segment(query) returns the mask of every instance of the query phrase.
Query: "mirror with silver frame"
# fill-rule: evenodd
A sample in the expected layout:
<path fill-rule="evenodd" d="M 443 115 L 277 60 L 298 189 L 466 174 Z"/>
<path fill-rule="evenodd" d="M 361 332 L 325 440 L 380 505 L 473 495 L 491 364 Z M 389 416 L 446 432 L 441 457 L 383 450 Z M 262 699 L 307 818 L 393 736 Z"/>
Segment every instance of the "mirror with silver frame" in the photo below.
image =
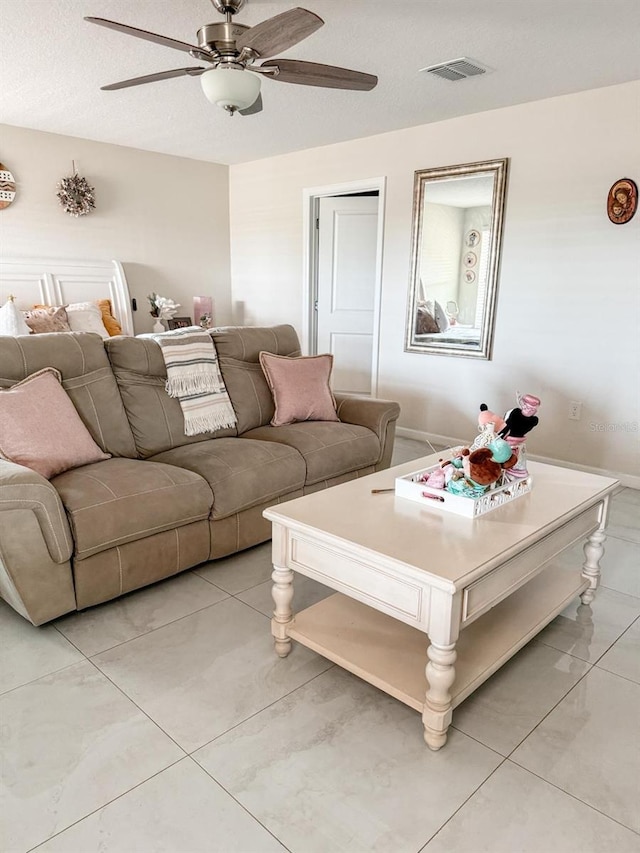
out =
<path fill-rule="evenodd" d="M 405 351 L 490 359 L 491 355 L 505 200 L 508 159 L 501 159 L 457 166 L 422 170 L 415 173 L 411 272 L 408 305 Z"/>

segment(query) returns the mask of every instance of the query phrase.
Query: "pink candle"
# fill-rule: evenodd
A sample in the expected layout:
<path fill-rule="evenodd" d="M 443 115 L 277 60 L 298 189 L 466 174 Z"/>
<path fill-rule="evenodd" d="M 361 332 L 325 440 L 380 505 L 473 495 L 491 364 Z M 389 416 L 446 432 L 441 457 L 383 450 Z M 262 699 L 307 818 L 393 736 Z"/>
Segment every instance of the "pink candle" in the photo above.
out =
<path fill-rule="evenodd" d="M 193 298 L 193 307 L 194 313 L 193 320 L 195 325 L 205 325 L 205 327 L 210 327 L 214 325 L 213 320 L 213 300 L 211 297 L 203 296 L 197 296 Z M 203 320 L 203 318 L 208 318 L 208 322 Z"/>

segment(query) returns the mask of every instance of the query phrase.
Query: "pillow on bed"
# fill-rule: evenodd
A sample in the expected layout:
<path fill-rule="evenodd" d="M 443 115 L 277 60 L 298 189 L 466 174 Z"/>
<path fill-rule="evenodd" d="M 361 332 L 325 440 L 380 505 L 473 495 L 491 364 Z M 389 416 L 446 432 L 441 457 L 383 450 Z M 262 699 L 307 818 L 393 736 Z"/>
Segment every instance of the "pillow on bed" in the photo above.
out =
<path fill-rule="evenodd" d="M 44 333 L 70 331 L 71 328 L 65 307 L 61 306 L 41 306 L 34 309 L 35 310 L 24 311 L 25 321 L 34 334 Z"/>
<path fill-rule="evenodd" d="M 98 333 L 103 339 L 122 334 L 121 326 L 112 314 L 111 303 L 109 299 L 92 302 L 72 303 L 65 307 L 67 315 L 74 314 L 73 319 L 68 315 L 69 329 L 63 331 L 82 331 Z M 34 309 L 49 309 L 49 306 L 35 304 Z M 62 331 L 61 328 L 54 331 Z"/>
<path fill-rule="evenodd" d="M 0 335 L 13 336 L 24 335 L 28 335 L 33 332 L 26 323 L 24 315 L 18 308 L 15 303 L 14 297 L 10 296 L 6 302 L 0 309 Z"/>
<path fill-rule="evenodd" d="M 438 333 L 440 330 L 436 321 L 430 312 L 426 308 L 418 307 L 416 317 L 416 323 L 415 334 L 431 334 Z"/>
<path fill-rule="evenodd" d="M 102 312 L 96 303 L 92 302 L 84 302 L 82 303 L 73 303 L 66 306 L 69 323 L 72 331 L 81 332 L 93 332 L 98 334 L 104 339 L 108 339 L 110 336 L 102 320 Z"/>
<path fill-rule="evenodd" d="M 45 368 L 17 383 L 8 389 L 0 391 L 0 457 L 32 469 L 48 479 L 69 469 L 111 458 L 94 441 L 60 382 L 60 373 L 52 368 Z"/>
<path fill-rule="evenodd" d="M 115 336 L 122 335 L 122 328 L 114 315 L 110 299 L 102 299 L 97 301 L 97 304 L 102 314 L 102 321 L 106 329 L 110 336 Z"/>

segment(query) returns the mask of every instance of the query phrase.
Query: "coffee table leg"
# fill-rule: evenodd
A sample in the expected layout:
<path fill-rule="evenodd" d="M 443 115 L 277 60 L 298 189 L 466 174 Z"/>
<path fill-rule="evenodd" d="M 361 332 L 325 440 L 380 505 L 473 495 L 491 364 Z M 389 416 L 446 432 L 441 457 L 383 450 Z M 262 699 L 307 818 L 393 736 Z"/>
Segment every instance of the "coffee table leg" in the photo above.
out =
<path fill-rule="evenodd" d="M 433 750 L 438 750 L 446 744 L 448 728 L 451 722 L 452 713 L 450 689 L 455 681 L 455 670 L 454 665 L 457 655 L 455 648 L 455 643 L 448 645 L 441 645 L 431 642 L 427 652 L 429 660 L 426 667 L 426 675 L 428 683 L 428 688 L 422 718 L 424 726 L 424 738 L 428 747 Z"/>
<path fill-rule="evenodd" d="M 606 536 L 602 529 L 598 529 L 589 536 L 584 546 L 585 562 L 582 569 L 582 577 L 590 583 L 589 588 L 582 593 L 581 600 L 584 605 L 588 605 L 594 600 L 596 590 L 599 584 L 601 573 L 599 562 L 604 553 L 604 543 Z"/>
<path fill-rule="evenodd" d="M 291 651 L 292 642 L 288 635 L 287 629 L 293 618 L 291 604 L 294 592 L 293 587 L 293 580 L 294 574 L 292 570 L 275 566 L 271 577 L 274 583 L 272 590 L 272 596 L 275 603 L 274 615 L 271 621 L 271 629 L 275 642 L 276 653 L 284 659 Z"/>

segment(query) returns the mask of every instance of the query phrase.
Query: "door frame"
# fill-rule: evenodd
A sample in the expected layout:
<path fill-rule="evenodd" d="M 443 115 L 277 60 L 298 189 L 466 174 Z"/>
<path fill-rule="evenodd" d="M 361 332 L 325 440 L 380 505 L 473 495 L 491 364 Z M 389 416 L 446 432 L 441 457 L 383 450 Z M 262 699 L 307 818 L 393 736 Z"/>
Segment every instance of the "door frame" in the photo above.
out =
<path fill-rule="evenodd" d="M 318 289 L 318 234 L 316 223 L 319 213 L 319 200 L 324 197 L 348 195 L 360 192 L 378 191 L 378 216 L 374 302 L 372 361 L 371 368 L 371 396 L 377 396 L 379 373 L 380 323 L 381 307 L 384 219 L 386 204 L 386 176 L 331 185 L 303 189 L 303 282 L 302 352 L 308 355 L 313 354 L 317 343 L 317 317 L 315 306 Z"/>

